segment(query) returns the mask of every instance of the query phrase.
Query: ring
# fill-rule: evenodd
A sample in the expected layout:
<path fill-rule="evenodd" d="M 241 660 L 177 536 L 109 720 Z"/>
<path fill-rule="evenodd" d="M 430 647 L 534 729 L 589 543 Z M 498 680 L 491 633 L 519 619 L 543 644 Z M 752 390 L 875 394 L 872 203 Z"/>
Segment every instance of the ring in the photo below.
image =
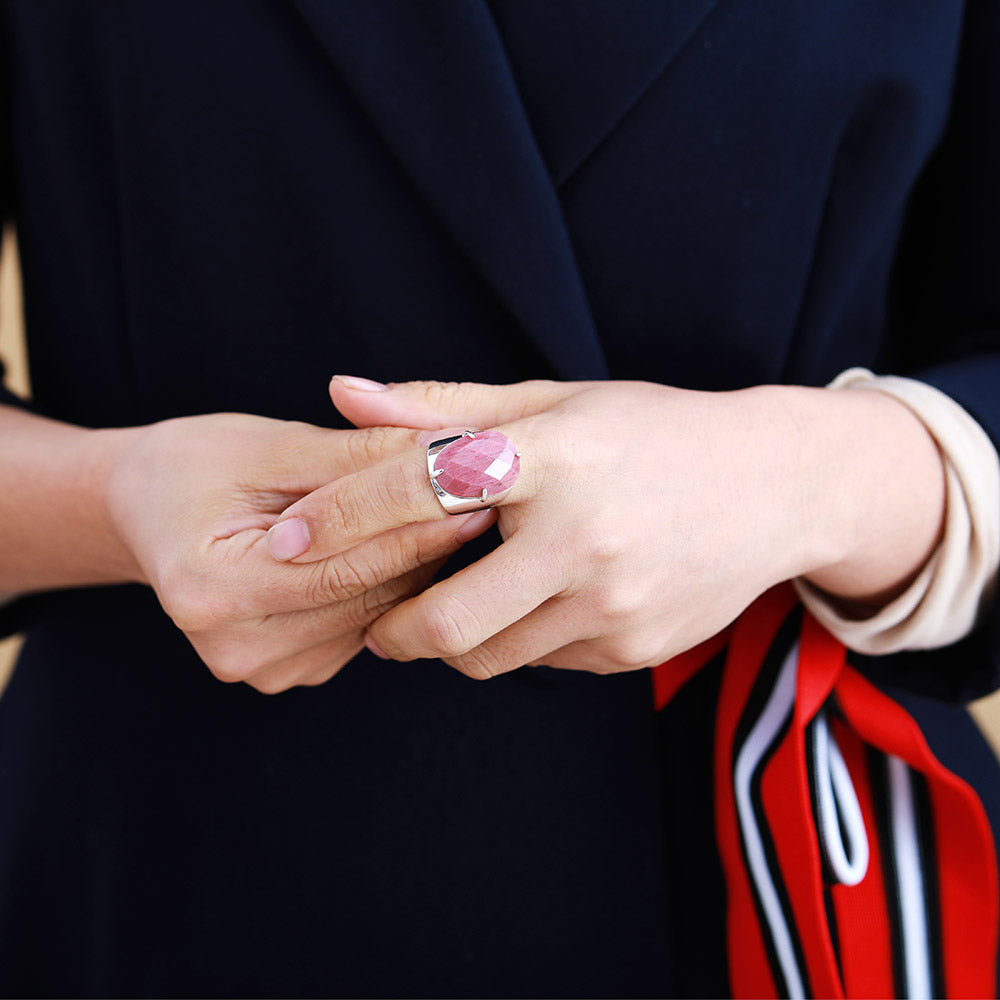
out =
<path fill-rule="evenodd" d="M 496 430 L 483 431 L 466 430 L 461 434 L 433 441 L 427 448 L 427 465 L 431 485 L 444 510 L 450 514 L 460 514 L 490 506 L 507 496 L 517 479 L 520 471 L 520 454 L 511 440 L 504 434 Z"/>

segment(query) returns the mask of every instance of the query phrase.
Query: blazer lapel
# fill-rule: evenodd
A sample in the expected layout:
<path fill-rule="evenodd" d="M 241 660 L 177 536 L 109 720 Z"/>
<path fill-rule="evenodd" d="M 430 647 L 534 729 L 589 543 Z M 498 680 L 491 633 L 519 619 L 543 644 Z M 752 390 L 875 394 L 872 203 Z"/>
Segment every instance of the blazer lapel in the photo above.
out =
<path fill-rule="evenodd" d="M 489 0 L 535 135 L 555 185 L 563 184 L 676 58 L 717 5 L 718 0 L 611 0 Z"/>
<path fill-rule="evenodd" d="M 461 248 L 468 254 L 561 378 L 602 378 L 607 371 L 554 188 L 531 132 L 490 13 L 481 0 L 351 0 L 293 0 L 384 139 Z"/>
<path fill-rule="evenodd" d="M 457 243 L 473 261 L 561 379 L 606 378 L 607 368 L 555 189 L 601 141 L 682 48 L 718 0 L 617 0 L 601 3 L 578 0 L 492 0 L 496 19 L 484 0 L 291 0 L 390 148 Z"/>

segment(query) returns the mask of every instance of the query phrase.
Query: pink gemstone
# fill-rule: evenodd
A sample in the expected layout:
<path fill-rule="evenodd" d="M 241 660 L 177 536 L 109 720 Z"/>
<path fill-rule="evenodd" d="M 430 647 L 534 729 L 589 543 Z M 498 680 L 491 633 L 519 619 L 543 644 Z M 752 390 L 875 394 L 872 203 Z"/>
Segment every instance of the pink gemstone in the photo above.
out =
<path fill-rule="evenodd" d="M 436 457 L 434 464 L 439 473 L 435 478 L 441 488 L 452 495 L 466 498 L 481 497 L 485 488 L 488 497 L 509 489 L 519 476 L 520 461 L 513 443 L 506 435 L 497 431 L 476 432 L 475 437 L 463 437 L 446 446 Z"/>

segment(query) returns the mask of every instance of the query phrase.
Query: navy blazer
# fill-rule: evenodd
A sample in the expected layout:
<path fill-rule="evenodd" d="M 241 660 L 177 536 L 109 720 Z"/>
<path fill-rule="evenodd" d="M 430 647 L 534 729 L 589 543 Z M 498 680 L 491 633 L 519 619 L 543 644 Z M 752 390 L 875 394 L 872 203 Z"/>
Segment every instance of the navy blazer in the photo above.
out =
<path fill-rule="evenodd" d="M 35 409 L 92 427 L 232 409 L 334 425 L 324 386 L 334 370 L 388 380 L 644 379 L 710 391 L 764 383 L 822 384 L 853 364 L 920 377 L 950 393 L 1000 442 L 1000 138 L 1000 9 L 989 0 L 761 5 L 744 0 L 426 0 L 235 0 L 122 3 L 93 0 L 3 0 L 3 199 L 21 240 Z M 698 852 L 711 819 L 696 779 L 666 798 L 645 674 L 601 678 L 540 670 L 477 685 L 436 664 L 380 664 L 361 656 L 326 687 L 269 698 L 216 684 L 142 587 L 40 596 L 22 609 L 31 637 L 0 712 L 0 790 L 7 804 L 0 825 L 0 972 L 14 988 L 104 992 L 615 993 L 649 994 L 716 980 L 674 978 L 693 952 L 683 927 L 700 903 L 663 848 L 678 809 L 700 815 L 684 851 Z M 993 620 L 956 647 L 870 663 L 873 674 L 945 698 L 969 697 L 994 685 L 998 656 Z M 692 747 L 710 727 L 711 680 L 673 723 L 673 737 Z M 704 875 L 705 926 L 718 924 L 718 884 Z M 58 969 L 39 954 L 58 939 Z"/>

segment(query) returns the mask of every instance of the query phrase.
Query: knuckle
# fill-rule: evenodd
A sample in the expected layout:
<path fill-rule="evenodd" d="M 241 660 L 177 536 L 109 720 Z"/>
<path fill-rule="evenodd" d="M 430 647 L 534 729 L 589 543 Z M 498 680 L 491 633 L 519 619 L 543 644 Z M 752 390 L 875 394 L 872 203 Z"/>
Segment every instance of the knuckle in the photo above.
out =
<path fill-rule="evenodd" d="M 249 678 L 245 680 L 248 685 L 262 694 L 269 695 L 274 695 L 289 689 L 292 685 L 283 679 L 264 675 L 258 678 Z"/>
<path fill-rule="evenodd" d="M 319 674 L 313 675 L 298 682 L 297 686 L 310 688 L 321 686 L 331 679 L 341 668 L 340 666 L 332 666 Z"/>
<path fill-rule="evenodd" d="M 398 577 L 377 588 L 366 591 L 358 600 L 352 611 L 353 624 L 364 627 L 380 617 L 400 601 L 415 592 L 415 583 L 403 577 Z"/>
<path fill-rule="evenodd" d="M 428 476 L 426 463 L 413 461 L 404 463 L 401 468 L 402 473 L 398 489 L 398 495 L 394 498 L 397 502 L 410 503 L 412 499 L 427 496 L 428 485 Z"/>
<path fill-rule="evenodd" d="M 301 677 L 296 681 L 297 686 L 313 687 L 322 685 L 339 672 L 364 646 L 364 633 L 359 629 L 347 637 L 336 650 L 327 652 L 318 666 L 314 664 L 313 668 L 308 674 Z"/>
<path fill-rule="evenodd" d="M 389 449 L 392 439 L 392 433 L 394 429 L 381 426 L 376 426 L 351 432 L 348 442 L 348 450 L 350 459 L 354 465 L 359 467 L 371 465 L 381 460 Z"/>
<path fill-rule="evenodd" d="M 348 601 L 374 586 L 370 570 L 353 557 L 343 554 L 317 564 L 308 584 L 308 597 L 315 607 Z"/>
<path fill-rule="evenodd" d="M 271 633 L 258 627 L 248 628 L 245 624 L 238 627 L 192 634 L 189 638 L 198 654 L 213 676 L 221 682 L 229 684 L 249 681 L 257 675 L 262 675 L 274 660 L 275 651 Z"/>
<path fill-rule="evenodd" d="M 507 667 L 498 660 L 486 646 L 480 646 L 464 655 L 448 659 L 448 664 L 472 679 L 477 680 L 489 680 L 506 672 Z"/>
<path fill-rule="evenodd" d="M 155 588 L 157 596 L 163 609 L 179 628 L 185 631 L 189 631 L 189 620 L 197 616 L 200 610 L 199 603 L 193 599 L 194 581 L 191 572 L 176 561 L 160 570 L 155 581 Z"/>
<path fill-rule="evenodd" d="M 323 675 L 328 678 L 338 671 L 358 654 L 364 647 L 365 631 L 360 627 L 342 637 L 334 651 L 328 652 L 324 658 L 323 669 Z"/>
<path fill-rule="evenodd" d="M 195 557 L 179 554 L 159 574 L 155 587 L 158 599 L 168 615 L 184 633 L 212 633 L 247 618 L 254 599 L 240 585 L 240 577 L 229 562 L 211 562 L 211 557 Z"/>
<path fill-rule="evenodd" d="M 190 580 L 179 584 L 167 580 L 159 590 L 159 599 L 167 614 L 181 630 L 187 633 L 209 632 L 220 628 L 231 618 L 230 611 L 223 596 L 214 589 L 200 582 Z"/>
<path fill-rule="evenodd" d="M 215 678 L 223 683 L 230 684 L 250 681 L 255 671 L 255 666 L 248 657 L 236 649 L 231 647 L 217 651 L 212 656 L 202 658 Z"/>
<path fill-rule="evenodd" d="M 324 530 L 334 548 L 341 547 L 343 542 L 350 544 L 371 532 L 372 517 L 392 520 L 402 505 L 408 508 L 412 505 L 415 485 L 418 481 L 416 463 L 403 463 L 402 482 L 391 481 L 387 486 L 376 486 L 369 478 L 362 476 L 353 476 L 345 480 L 343 486 L 332 489 L 320 514 Z M 426 489 L 426 470 L 423 471 L 423 484 Z"/>
<path fill-rule="evenodd" d="M 324 499 L 324 504 L 319 516 L 325 530 L 334 544 L 339 539 L 355 537 L 360 527 L 360 517 L 357 505 L 351 501 L 351 496 L 345 491 L 338 489 L 332 489 Z"/>
<path fill-rule="evenodd" d="M 585 559 L 591 566 L 606 567 L 612 564 L 621 557 L 624 547 L 617 533 L 608 529 L 607 522 L 602 523 L 595 523 L 578 529 L 577 536 L 577 543 L 581 550 Z"/>
<path fill-rule="evenodd" d="M 610 649 L 610 655 L 616 667 L 622 670 L 636 670 L 657 664 L 663 659 L 662 652 L 662 643 L 654 636 L 640 634 L 634 635 L 625 635 L 617 637 Z"/>
<path fill-rule="evenodd" d="M 523 419 L 529 416 L 537 415 L 539 399 L 551 399 L 560 386 L 554 380 L 544 379 L 532 379 L 520 383 L 518 387 L 519 391 L 515 398 L 516 402 L 514 412 L 516 419 Z"/>
<path fill-rule="evenodd" d="M 456 597 L 447 597 L 439 600 L 425 610 L 419 628 L 426 647 L 435 655 L 442 658 L 458 657 L 468 652 L 476 646 L 472 638 L 475 630 L 475 619 L 467 607 Z"/>
<path fill-rule="evenodd" d="M 401 533 L 400 544 L 400 564 L 404 571 L 410 571 L 445 558 L 461 548 L 461 544 L 456 538 L 455 525 L 450 521 L 427 522 L 416 531 L 408 531 Z"/>
<path fill-rule="evenodd" d="M 459 383 L 453 382 L 425 381 L 419 381 L 414 384 L 414 390 L 429 407 L 436 409 L 453 397 L 461 387 Z"/>
<path fill-rule="evenodd" d="M 341 627 L 349 629 L 365 629 L 380 617 L 399 601 L 400 597 L 394 597 L 381 587 L 376 591 L 368 591 L 353 600 L 342 605 L 338 619 Z"/>
<path fill-rule="evenodd" d="M 304 466 L 314 459 L 316 444 L 321 441 L 325 445 L 329 431 L 314 426 L 298 420 L 288 420 L 280 423 L 276 429 L 275 446 L 283 456 L 296 459 Z"/>
<path fill-rule="evenodd" d="M 633 584 L 604 579 L 594 595 L 594 605 L 598 618 L 606 628 L 613 627 L 619 628 L 635 621 L 643 606 L 643 600 L 638 588 Z"/>
<path fill-rule="evenodd" d="M 428 541 L 423 530 L 423 525 L 417 525 L 415 530 L 407 529 L 388 532 L 379 539 L 378 573 L 380 581 L 387 581 L 404 574 L 414 572 L 428 562 L 441 556 L 434 544 Z M 453 530 L 449 536 L 449 542 L 453 536 Z"/>

